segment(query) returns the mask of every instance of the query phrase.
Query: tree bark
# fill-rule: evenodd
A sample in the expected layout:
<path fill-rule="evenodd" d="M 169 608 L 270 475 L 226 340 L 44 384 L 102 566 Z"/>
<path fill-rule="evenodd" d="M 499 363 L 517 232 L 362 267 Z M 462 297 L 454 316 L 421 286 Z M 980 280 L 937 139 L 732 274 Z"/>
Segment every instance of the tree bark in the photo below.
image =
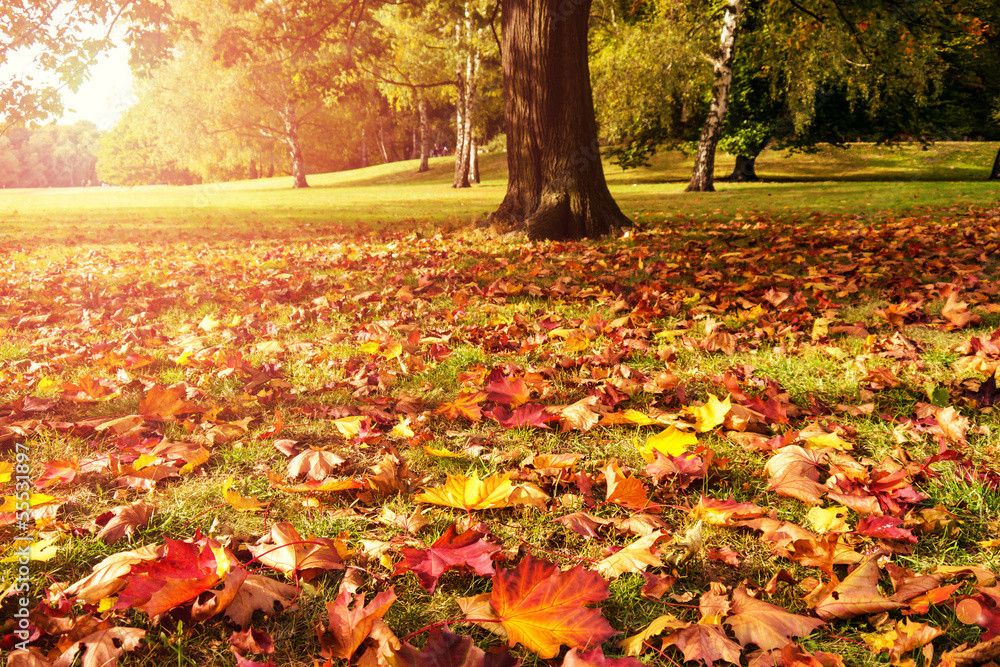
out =
<path fill-rule="evenodd" d="M 481 183 L 477 145 L 473 135 L 470 135 L 469 158 L 469 181 L 477 183 Z"/>
<path fill-rule="evenodd" d="M 505 0 L 502 5 L 502 64 L 509 177 L 506 197 L 487 222 L 500 229 L 523 229 L 532 239 L 549 239 L 595 237 L 618 232 L 633 224 L 621 211 L 607 188 L 601 163 L 587 59 L 587 32 L 591 0 Z"/>
<path fill-rule="evenodd" d="M 736 42 L 739 16 L 742 10 L 743 0 L 727 0 L 724 12 L 722 28 L 718 52 L 713 60 L 714 77 L 711 102 L 709 112 L 701 133 L 692 176 L 686 191 L 691 192 L 714 192 L 713 180 L 716 148 L 720 139 L 727 109 L 728 97 L 733 75 L 732 66 Z"/>
<path fill-rule="evenodd" d="M 470 188 L 470 152 L 473 142 L 472 138 L 475 114 L 476 87 L 479 67 L 479 56 L 472 45 L 473 29 L 470 11 L 467 4 L 466 9 L 466 17 L 458 32 L 460 47 L 463 43 L 467 51 L 464 70 L 457 73 L 458 87 L 458 99 L 456 107 L 456 154 L 453 188 Z"/>
<path fill-rule="evenodd" d="M 295 106 L 288 102 L 284 108 L 285 140 L 290 154 L 293 180 L 293 188 L 304 188 L 308 187 L 306 176 L 304 159 L 299 136 L 299 120 L 297 116 Z"/>
<path fill-rule="evenodd" d="M 766 146 L 766 143 L 759 146 L 754 146 L 748 151 L 749 155 L 737 155 L 733 171 L 729 176 L 723 179 L 729 182 L 756 182 L 760 180 L 755 171 L 755 162 L 757 158 Z"/>
<path fill-rule="evenodd" d="M 429 123 L 426 99 L 421 92 L 418 103 L 419 125 L 419 144 L 420 164 L 418 169 L 418 173 L 429 171 L 430 140 Z"/>
<path fill-rule="evenodd" d="M 992 170 L 989 180 L 1000 180 L 1000 150 L 999 148 Z"/>

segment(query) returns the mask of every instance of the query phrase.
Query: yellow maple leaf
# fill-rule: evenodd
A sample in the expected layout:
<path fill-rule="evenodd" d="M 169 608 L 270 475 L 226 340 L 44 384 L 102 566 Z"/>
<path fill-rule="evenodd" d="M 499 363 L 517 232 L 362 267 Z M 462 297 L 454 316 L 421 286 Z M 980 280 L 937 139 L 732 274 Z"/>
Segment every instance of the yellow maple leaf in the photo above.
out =
<path fill-rule="evenodd" d="M 413 497 L 415 501 L 469 510 L 493 509 L 507 507 L 513 504 L 524 504 L 523 493 L 511 499 L 516 487 L 510 483 L 510 472 L 503 475 L 493 475 L 482 480 L 474 472 L 469 477 L 458 475 L 448 475 L 445 484 L 438 488 L 425 488 L 424 492 Z M 538 494 L 527 494 L 532 497 Z"/>
<path fill-rule="evenodd" d="M 698 432 L 706 432 L 711 430 L 723 423 L 732 406 L 731 401 L 731 397 L 727 395 L 726 400 L 720 401 L 714 394 L 709 394 L 709 398 L 708 402 L 701 406 L 695 407 L 690 406 L 684 409 L 695 417 L 696 421 L 695 427 Z"/>
<path fill-rule="evenodd" d="M 28 557 L 29 561 L 48 561 L 56 556 L 58 549 L 54 544 L 61 538 L 61 534 L 57 536 L 31 543 L 28 552 Z M 0 560 L 5 563 L 12 562 L 18 562 L 22 557 L 17 549 L 14 554 Z"/>
<path fill-rule="evenodd" d="M 400 417 L 400 421 L 395 425 L 391 431 L 390 436 L 397 439 L 407 439 L 413 437 L 415 434 L 410 425 L 410 418 L 406 418 Z"/>
<path fill-rule="evenodd" d="M 253 512 L 263 509 L 268 504 L 252 498 L 246 498 L 231 489 L 234 482 L 233 476 L 230 476 L 223 485 L 222 495 L 227 502 L 237 510 Z"/>
<path fill-rule="evenodd" d="M 812 507 L 806 515 L 806 519 L 812 529 L 823 534 L 833 532 L 849 532 L 850 528 L 845 520 L 849 513 L 848 508 L 839 505 L 828 508 Z"/>
<path fill-rule="evenodd" d="M 637 447 L 644 458 L 649 462 L 655 461 L 655 450 L 669 456 L 679 456 L 686 451 L 688 446 L 697 444 L 697 436 L 693 433 L 683 432 L 671 426 L 658 434 L 649 437 L 643 446 Z"/>
<path fill-rule="evenodd" d="M 0 484 L 9 482 L 12 477 L 13 472 L 14 468 L 13 464 L 5 461 L 0 461 Z"/>
<path fill-rule="evenodd" d="M 333 421 L 333 423 L 341 434 L 346 438 L 353 438 L 358 435 L 360 428 L 360 422 L 365 418 L 362 416 L 348 416 Z"/>
<path fill-rule="evenodd" d="M 842 451 L 853 449 L 853 445 L 849 442 L 841 438 L 835 433 L 826 433 L 818 435 L 812 436 L 805 441 L 805 449 L 826 449 L 830 448 Z"/>
<path fill-rule="evenodd" d="M 463 455 L 446 449 L 429 447 L 425 445 L 423 448 L 427 455 L 443 458 L 461 458 Z"/>

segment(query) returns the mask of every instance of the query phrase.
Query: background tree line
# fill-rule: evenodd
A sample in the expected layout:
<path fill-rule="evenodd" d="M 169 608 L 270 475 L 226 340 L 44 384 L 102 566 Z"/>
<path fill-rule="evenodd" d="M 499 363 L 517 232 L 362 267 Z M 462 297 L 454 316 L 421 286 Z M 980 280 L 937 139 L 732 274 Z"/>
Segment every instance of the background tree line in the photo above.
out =
<path fill-rule="evenodd" d="M 485 142 L 498 143 L 505 128 L 501 80 L 501 48 L 496 6 L 481 0 L 435 0 L 396 4 L 342 0 L 231 0 L 222 4 L 177 0 L 169 5 L 169 31 L 153 32 L 147 26 L 135 39 L 138 102 L 98 144 L 93 127 L 9 131 L 0 141 L 0 173 L 9 185 L 75 185 L 98 179 L 116 184 L 187 183 L 292 174 L 295 187 L 307 186 L 307 174 L 420 157 L 423 171 L 432 153 L 444 146 L 457 155 L 454 186 L 465 187 L 476 180 L 476 155 Z M 657 149 L 682 148 L 698 156 L 690 189 L 711 189 L 716 146 L 738 157 L 732 180 L 755 180 L 754 160 L 766 146 L 809 151 L 821 143 L 843 145 L 849 141 L 1000 139 L 1000 8 L 986 0 L 598 0 L 588 13 L 588 57 L 600 135 L 622 167 L 643 165 Z M 566 0 L 554 5 L 553 15 L 561 25 L 580 4 Z M 993 175 L 1000 177 L 1000 155 Z"/>

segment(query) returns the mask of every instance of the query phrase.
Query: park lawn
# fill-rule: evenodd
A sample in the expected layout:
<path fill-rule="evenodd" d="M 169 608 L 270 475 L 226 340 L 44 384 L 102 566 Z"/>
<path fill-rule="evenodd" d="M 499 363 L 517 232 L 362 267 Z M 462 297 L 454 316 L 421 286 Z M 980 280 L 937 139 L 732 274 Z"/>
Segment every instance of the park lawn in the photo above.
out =
<path fill-rule="evenodd" d="M 237 664 L 228 642 L 243 614 L 210 606 L 247 571 L 289 609 L 239 599 L 252 627 L 274 638 L 274 664 L 305 665 L 337 655 L 338 635 L 314 630 L 345 609 L 344 586 L 389 604 L 382 618 L 395 637 L 421 647 L 444 622 L 485 649 L 504 642 L 483 626 L 463 623 L 459 599 L 494 592 L 530 553 L 607 592 L 588 617 L 606 655 L 622 656 L 620 643 L 670 613 L 672 628 L 636 642 L 643 663 L 683 664 L 685 636 L 750 657 L 759 643 L 841 655 L 845 665 L 886 664 L 890 656 L 929 663 L 915 635 L 926 635 L 935 657 L 980 638 L 974 610 L 991 608 L 991 577 L 1000 572 L 997 390 L 1000 216 L 995 183 L 931 179 L 950 165 L 938 162 L 923 180 L 770 182 L 720 187 L 717 194 L 684 195 L 677 180 L 684 166 L 670 155 L 649 170 L 608 174 L 615 196 L 640 225 L 625 238 L 588 242 L 527 243 L 471 228 L 504 194 L 500 157 L 490 156 L 482 185 L 464 193 L 447 188 L 446 160 L 420 178 L 405 164 L 311 177 L 312 189 L 293 192 L 285 179 L 192 187 L 4 192 L 0 198 L 0 461 L 5 507 L 0 542 L 8 556 L 23 535 L 42 545 L 29 569 L 38 649 L 53 660 L 87 629 L 116 627 L 141 643 L 118 659 L 124 665 Z M 411 571 L 421 552 L 454 527 L 481 531 L 472 550 L 501 576 L 448 569 L 430 594 Z M 68 588 L 113 554 L 141 549 L 142 562 L 105 577 L 109 588 Z M 25 525 L 13 517 L 18 451 L 30 457 L 35 498 Z M 543 647 L 511 649 L 529 666 L 558 651 L 539 623 L 521 624 Z M 500 488 L 478 504 L 459 487 L 473 473 Z M 819 157 L 760 164 L 787 179 L 794 160 L 816 171 Z M 936 146 L 961 165 L 983 144 Z M 886 173 L 920 164 L 915 150 L 902 149 Z M 379 643 L 363 634 L 353 661 Z M 0 618 L 12 618 L 18 596 L 7 596 Z M 16 564 L 0 571 L 0 582 L 15 583 Z M 719 617 L 700 624 L 699 601 Z M 755 606 L 746 590 L 777 608 Z"/>

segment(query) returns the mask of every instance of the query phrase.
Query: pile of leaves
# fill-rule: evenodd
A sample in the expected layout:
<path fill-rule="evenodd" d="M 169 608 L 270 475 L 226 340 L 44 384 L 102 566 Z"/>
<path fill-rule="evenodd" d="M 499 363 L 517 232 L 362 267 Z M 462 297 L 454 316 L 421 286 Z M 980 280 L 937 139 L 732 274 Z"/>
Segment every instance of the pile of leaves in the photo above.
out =
<path fill-rule="evenodd" d="M 4 549 L 2 645 L 9 665 L 217 664 L 520 665 L 747 664 L 792 667 L 865 663 L 979 665 L 1000 659 L 997 438 L 1000 209 L 958 209 L 869 220 L 840 216 L 781 221 L 750 216 L 711 225 L 693 218 L 646 225 L 626 238 L 593 243 L 520 243 L 462 234 L 402 234 L 255 245 L 93 247 L 72 256 L 10 242 L 0 249 L 0 453 L 0 542 Z M 31 588 L 19 585 L 19 559 L 29 564 Z"/>

